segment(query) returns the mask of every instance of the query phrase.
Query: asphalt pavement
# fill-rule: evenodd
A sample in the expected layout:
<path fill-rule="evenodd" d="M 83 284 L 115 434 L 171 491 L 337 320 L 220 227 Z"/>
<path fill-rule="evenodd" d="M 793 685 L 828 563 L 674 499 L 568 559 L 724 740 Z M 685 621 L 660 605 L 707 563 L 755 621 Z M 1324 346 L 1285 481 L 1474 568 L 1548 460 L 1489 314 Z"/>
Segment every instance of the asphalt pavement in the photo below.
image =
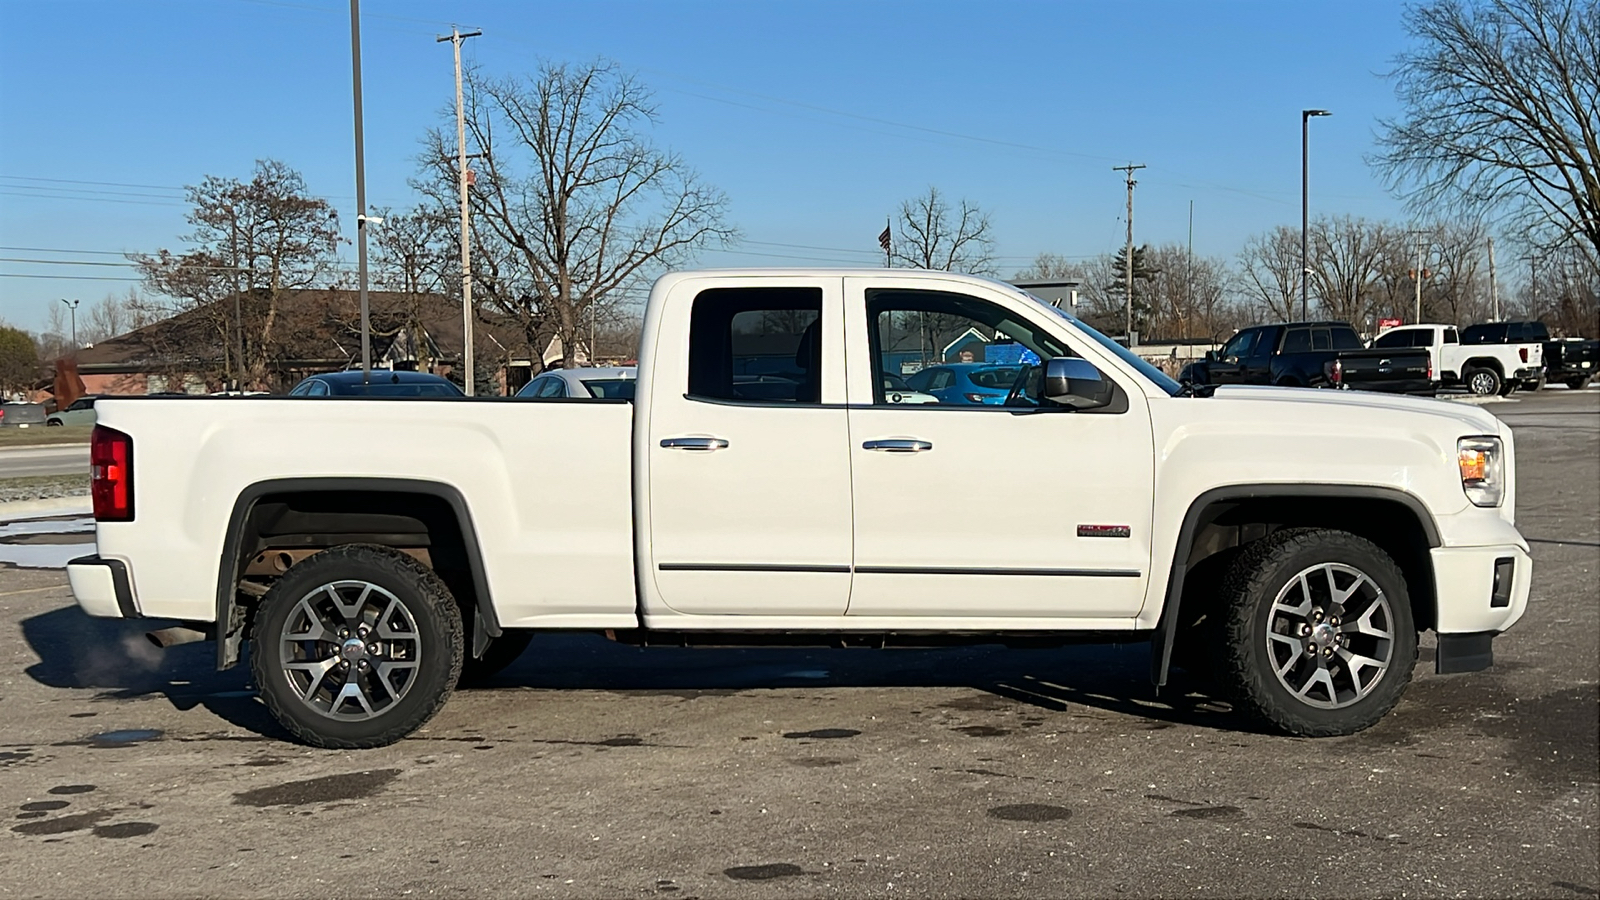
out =
<path fill-rule="evenodd" d="M 89 466 L 89 444 L 66 444 L 62 445 L 34 446 L 0 449 L 0 479 L 35 476 L 87 474 Z"/>
<path fill-rule="evenodd" d="M 83 617 L 56 570 L 0 569 L 0 796 L 9 823 L 0 838 L 0 897 L 319 896 L 783 897 L 808 896 L 1053 897 L 1057 896 L 1594 897 L 1600 894 L 1597 727 L 1600 693 L 1600 392 L 1549 391 L 1485 405 L 1516 429 L 1520 522 L 1536 560 L 1530 611 L 1496 646 L 1497 667 L 1475 675 L 1433 676 L 1431 639 L 1401 705 L 1373 729 L 1345 739 L 1298 739 L 1258 733 L 1195 683 L 1179 681 L 1157 696 L 1146 681 L 1146 645 L 1032 650 L 635 650 L 589 636 L 543 637 L 490 687 L 458 692 L 425 731 L 383 750 L 316 751 L 282 740 L 241 670 L 212 672 L 209 643 L 155 651 L 134 624 Z M 0 531 L 0 540 L 59 541 L 41 530 Z"/>

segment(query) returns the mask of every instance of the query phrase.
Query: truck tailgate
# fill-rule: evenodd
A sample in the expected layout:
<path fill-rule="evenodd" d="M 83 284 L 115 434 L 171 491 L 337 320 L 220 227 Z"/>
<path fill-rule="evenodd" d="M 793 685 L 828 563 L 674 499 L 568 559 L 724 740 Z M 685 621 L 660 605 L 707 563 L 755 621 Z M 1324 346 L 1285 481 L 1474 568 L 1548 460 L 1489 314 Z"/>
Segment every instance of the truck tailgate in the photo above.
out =
<path fill-rule="evenodd" d="M 1426 390 L 1431 382 L 1430 359 L 1427 349 L 1405 348 L 1347 351 L 1340 353 L 1337 362 L 1341 369 L 1341 383 L 1352 389 L 1415 391 Z"/>

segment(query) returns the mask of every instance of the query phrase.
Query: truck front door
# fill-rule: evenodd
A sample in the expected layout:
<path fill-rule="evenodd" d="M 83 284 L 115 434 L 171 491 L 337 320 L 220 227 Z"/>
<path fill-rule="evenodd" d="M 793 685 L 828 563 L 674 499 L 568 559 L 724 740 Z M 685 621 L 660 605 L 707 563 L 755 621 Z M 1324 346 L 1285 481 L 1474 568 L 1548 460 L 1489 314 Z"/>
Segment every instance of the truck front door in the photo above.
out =
<path fill-rule="evenodd" d="M 654 366 L 648 373 L 649 421 L 636 423 L 635 453 L 648 460 L 648 477 L 635 488 L 636 514 L 649 523 L 641 526 L 640 579 L 646 579 L 646 613 L 657 598 L 673 612 L 704 615 L 843 615 L 851 582 L 851 498 L 839 278 L 734 277 L 680 283 L 687 295 L 662 305 L 660 335 L 680 337 L 681 345 L 653 347 Z"/>
<path fill-rule="evenodd" d="M 880 388 L 882 376 L 973 357 L 962 369 L 974 384 L 1012 382 L 1045 357 L 1077 355 L 1066 340 L 1033 320 L 1050 316 L 1019 298 L 974 296 L 969 284 L 931 290 L 928 280 L 877 276 L 845 278 L 850 366 L 849 448 L 854 492 L 855 574 L 848 613 L 852 617 L 944 617 L 1062 619 L 1127 619 L 1142 607 L 1150 562 L 1153 465 L 1152 431 L 1144 395 L 1125 390 L 1117 406 L 1089 413 L 999 405 L 980 395 L 957 394 L 951 402 L 913 406 L 889 403 Z"/>

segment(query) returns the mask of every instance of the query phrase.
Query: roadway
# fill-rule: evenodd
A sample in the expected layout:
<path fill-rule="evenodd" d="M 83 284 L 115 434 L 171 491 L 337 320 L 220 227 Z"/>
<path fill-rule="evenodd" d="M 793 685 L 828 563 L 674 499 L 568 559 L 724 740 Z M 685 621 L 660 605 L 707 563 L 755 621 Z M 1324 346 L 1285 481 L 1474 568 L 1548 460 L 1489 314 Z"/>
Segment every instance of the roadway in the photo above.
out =
<path fill-rule="evenodd" d="M 35 446 L 0 449 L 0 479 L 39 476 L 84 474 L 88 472 L 89 444 L 67 444 L 63 445 Z"/>

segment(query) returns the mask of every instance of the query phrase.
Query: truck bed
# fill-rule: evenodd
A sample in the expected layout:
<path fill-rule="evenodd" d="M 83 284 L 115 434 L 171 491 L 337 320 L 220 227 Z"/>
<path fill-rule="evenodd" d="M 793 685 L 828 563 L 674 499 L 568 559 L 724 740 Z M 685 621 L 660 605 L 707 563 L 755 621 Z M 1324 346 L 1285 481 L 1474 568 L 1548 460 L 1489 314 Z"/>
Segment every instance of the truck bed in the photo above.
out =
<path fill-rule="evenodd" d="M 631 403 L 600 401 L 481 399 L 231 397 L 106 399 L 97 406 L 100 424 L 133 436 L 134 521 L 98 524 L 98 553 L 133 567 L 134 601 L 141 616 L 207 621 L 216 617 L 217 560 L 222 557 L 235 499 L 267 472 L 275 479 L 327 479 L 352 483 L 386 478 L 439 484 L 471 498 L 471 525 L 481 545 L 489 590 L 501 625 L 508 627 L 610 627 L 633 620 L 635 604 L 630 478 Z"/>

